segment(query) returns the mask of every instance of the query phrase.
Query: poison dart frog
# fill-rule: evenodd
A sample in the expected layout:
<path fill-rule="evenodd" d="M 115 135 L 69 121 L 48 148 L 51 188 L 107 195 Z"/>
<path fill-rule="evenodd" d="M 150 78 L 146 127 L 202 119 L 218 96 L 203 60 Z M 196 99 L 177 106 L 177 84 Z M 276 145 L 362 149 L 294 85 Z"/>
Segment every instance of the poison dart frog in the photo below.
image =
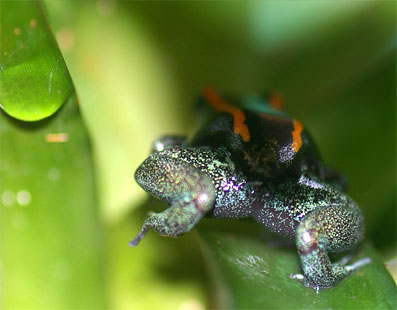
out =
<path fill-rule="evenodd" d="M 204 124 L 192 137 L 167 136 L 157 139 L 153 144 L 152 154 L 135 171 L 135 179 L 144 190 L 170 205 L 165 211 L 147 217 L 138 235 L 129 244 L 135 247 L 150 229 L 163 236 L 177 237 L 189 231 L 205 216 L 217 218 L 251 218 L 272 231 L 295 240 L 303 274 L 291 274 L 291 278 L 303 281 L 305 285 L 315 289 L 332 287 L 355 270 L 369 262 L 368 257 L 349 265 L 346 258 L 332 264 L 327 253 L 347 250 L 357 245 L 365 236 L 364 219 L 360 208 L 345 192 L 345 178 L 325 166 L 311 137 L 303 125 L 280 110 L 281 100 L 278 95 L 248 96 L 241 98 L 221 95 L 211 88 L 205 88 L 199 100 L 207 112 Z"/>

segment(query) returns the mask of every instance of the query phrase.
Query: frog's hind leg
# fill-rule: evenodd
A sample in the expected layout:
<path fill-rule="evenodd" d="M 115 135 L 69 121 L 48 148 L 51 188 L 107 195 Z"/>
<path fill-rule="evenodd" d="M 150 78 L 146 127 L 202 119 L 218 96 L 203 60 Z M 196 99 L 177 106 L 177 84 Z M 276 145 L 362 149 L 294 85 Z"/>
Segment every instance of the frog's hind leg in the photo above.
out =
<path fill-rule="evenodd" d="M 338 263 L 332 264 L 328 255 L 328 251 L 337 252 L 350 249 L 363 239 L 364 235 L 364 224 L 363 217 L 359 208 L 352 202 L 346 205 L 340 205 L 324 207 L 318 209 L 309 214 L 299 225 L 296 232 L 296 243 L 298 250 L 304 275 L 291 275 L 291 278 L 304 280 L 305 284 L 318 290 L 321 287 L 332 287 L 346 276 L 363 265 L 369 262 L 368 258 L 363 259 L 351 265 L 345 265 L 348 260 L 343 260 Z"/>

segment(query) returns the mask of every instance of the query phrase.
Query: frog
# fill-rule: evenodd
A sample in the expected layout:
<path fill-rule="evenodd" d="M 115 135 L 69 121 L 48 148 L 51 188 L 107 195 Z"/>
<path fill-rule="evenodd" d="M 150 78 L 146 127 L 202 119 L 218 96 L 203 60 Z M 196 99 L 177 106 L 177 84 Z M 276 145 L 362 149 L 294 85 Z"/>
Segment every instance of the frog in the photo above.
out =
<path fill-rule="evenodd" d="M 355 248 L 365 237 L 365 226 L 363 214 L 357 203 L 346 193 L 346 180 L 342 175 L 325 165 L 317 148 L 307 129 L 297 120 L 283 112 L 281 96 L 275 93 L 242 96 L 238 97 L 220 93 L 207 86 L 199 97 L 198 105 L 204 107 L 199 128 L 189 137 L 177 135 L 162 136 L 153 142 L 152 151 L 135 172 L 135 180 L 145 191 L 169 205 L 163 212 L 152 214 L 145 220 L 140 231 L 129 244 L 135 248 L 150 229 L 162 236 L 178 237 L 192 230 L 204 217 L 238 219 L 248 218 L 262 225 L 272 232 L 294 240 L 299 257 L 302 274 L 291 274 L 290 278 L 303 282 L 305 286 L 313 288 L 318 292 L 320 288 L 331 288 L 354 271 L 369 263 L 370 258 L 363 258 L 349 265 L 351 254 L 332 264 L 329 253 L 346 251 Z"/>

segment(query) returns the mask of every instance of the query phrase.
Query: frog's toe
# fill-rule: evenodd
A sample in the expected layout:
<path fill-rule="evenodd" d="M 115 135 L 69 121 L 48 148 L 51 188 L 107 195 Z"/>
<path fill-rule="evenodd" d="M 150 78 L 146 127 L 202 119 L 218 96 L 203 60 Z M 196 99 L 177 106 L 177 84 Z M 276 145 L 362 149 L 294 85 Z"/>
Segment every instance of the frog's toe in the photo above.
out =
<path fill-rule="evenodd" d="M 134 247 L 138 245 L 141 239 L 143 239 L 148 231 L 148 227 L 145 226 L 147 225 L 144 225 L 141 230 L 136 237 L 129 242 L 129 245 L 132 247 Z"/>
<path fill-rule="evenodd" d="M 302 282 L 306 279 L 305 278 L 303 274 L 290 274 L 289 277 L 290 279 L 294 279 Z"/>
<path fill-rule="evenodd" d="M 290 274 L 289 278 L 297 280 L 301 282 L 307 287 L 313 288 L 316 292 L 317 293 L 319 293 L 320 287 L 319 285 L 311 284 L 308 282 L 303 274 Z"/>
<path fill-rule="evenodd" d="M 332 268 L 334 273 L 340 277 L 341 279 L 351 273 L 365 265 L 371 262 L 371 259 L 368 257 L 363 258 L 350 265 L 346 265 L 346 263 L 350 260 L 351 256 L 348 256 L 341 259 L 341 260 L 334 264 L 332 264 Z"/>
<path fill-rule="evenodd" d="M 357 261 L 351 265 L 347 265 L 343 267 L 349 272 L 352 272 L 371 262 L 371 260 L 368 256 Z"/>

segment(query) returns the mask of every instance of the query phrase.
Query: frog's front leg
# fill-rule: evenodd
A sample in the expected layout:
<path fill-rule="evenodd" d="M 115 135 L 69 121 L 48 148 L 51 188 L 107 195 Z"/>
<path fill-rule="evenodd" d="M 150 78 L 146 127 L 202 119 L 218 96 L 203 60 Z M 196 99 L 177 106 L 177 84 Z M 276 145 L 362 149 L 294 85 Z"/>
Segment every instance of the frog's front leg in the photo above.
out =
<path fill-rule="evenodd" d="M 186 196 L 179 199 L 163 212 L 152 215 L 146 219 L 140 232 L 130 243 L 131 246 L 136 246 L 145 235 L 151 229 L 157 232 L 160 236 L 176 237 L 180 236 L 189 231 L 197 224 L 204 214 L 204 212 L 198 208 L 197 202 L 190 196 Z"/>
<path fill-rule="evenodd" d="M 177 157 L 178 152 L 174 153 L 170 151 L 154 153 L 148 157 L 136 172 L 135 177 L 140 186 L 156 197 L 171 204 L 169 208 L 162 212 L 151 216 L 145 221 L 141 230 L 137 236 L 130 242 L 131 246 L 136 246 L 145 235 L 149 229 L 153 230 L 164 236 L 177 237 L 191 230 L 205 214 L 208 211 L 212 208 L 215 198 L 215 188 L 210 178 L 204 173 L 189 163 Z"/>
<path fill-rule="evenodd" d="M 299 253 L 304 276 L 296 275 L 292 275 L 292 278 L 300 279 L 304 280 L 305 284 L 318 290 L 321 287 L 332 287 L 346 276 L 356 269 L 369 262 L 369 259 L 363 259 L 352 265 L 343 265 L 347 262 L 341 262 L 332 264 L 328 255 L 328 251 L 335 252 L 346 250 L 354 246 L 364 238 L 364 226 L 363 217 L 359 208 L 352 202 L 345 205 L 339 205 L 322 207 L 312 212 L 300 223 L 296 232 L 296 243 Z"/>

